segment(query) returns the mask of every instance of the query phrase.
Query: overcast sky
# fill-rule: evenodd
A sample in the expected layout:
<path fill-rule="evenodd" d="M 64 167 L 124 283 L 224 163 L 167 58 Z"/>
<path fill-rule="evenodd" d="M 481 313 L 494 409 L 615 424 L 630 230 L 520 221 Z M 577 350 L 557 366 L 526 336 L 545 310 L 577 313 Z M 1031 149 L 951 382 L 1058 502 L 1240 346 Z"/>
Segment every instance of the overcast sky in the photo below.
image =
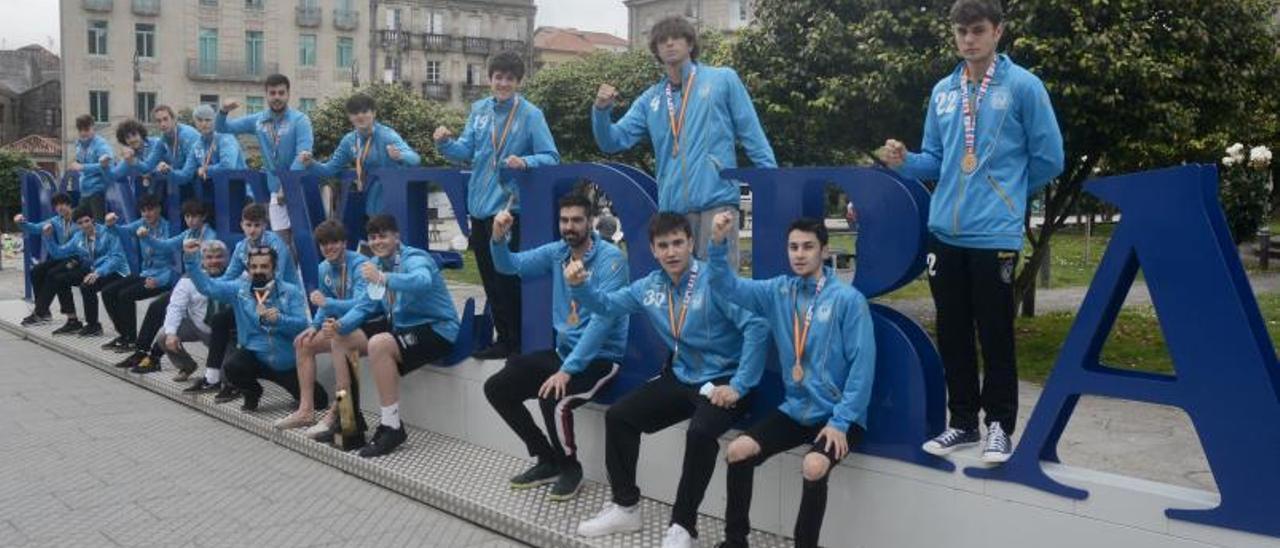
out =
<path fill-rule="evenodd" d="M 53 51 L 57 52 L 59 33 L 58 0 L 0 0 L 0 49 L 12 49 L 35 42 L 49 48 L 52 39 Z M 626 39 L 627 11 L 621 0 L 535 0 L 538 10 L 535 26 L 575 27 L 580 29 L 608 32 Z M 119 3 L 127 6 L 128 0 Z"/>

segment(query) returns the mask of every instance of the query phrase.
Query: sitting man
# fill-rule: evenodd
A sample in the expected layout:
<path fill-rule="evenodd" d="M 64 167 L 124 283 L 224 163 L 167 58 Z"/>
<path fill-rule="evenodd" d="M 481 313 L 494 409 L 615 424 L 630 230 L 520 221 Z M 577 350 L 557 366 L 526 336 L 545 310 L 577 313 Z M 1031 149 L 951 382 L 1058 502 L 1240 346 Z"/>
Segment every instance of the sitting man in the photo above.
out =
<path fill-rule="evenodd" d="M 209 319 L 230 306 L 217 301 L 209 299 L 197 291 L 190 277 L 182 277 L 166 298 L 154 300 L 148 311 L 148 320 L 155 305 L 163 301 L 166 305 L 162 313 L 161 337 L 155 339 L 149 351 L 143 354 L 132 367 L 131 372 L 142 374 L 160 371 L 160 359 L 162 355 L 167 356 L 178 372 L 172 380 L 185 383 L 198 367 L 195 361 L 183 347 L 182 343 L 199 341 L 209 347 L 212 341 L 212 334 Z M 229 253 L 224 243 L 218 240 L 208 240 L 201 243 L 202 267 L 209 277 L 215 278 L 221 275 L 225 269 Z M 147 324 L 144 320 L 144 331 Z"/>
<path fill-rule="evenodd" d="M 572 411 L 590 400 L 617 375 L 625 350 L 629 323 L 627 317 L 597 317 L 570 296 L 562 265 L 570 261 L 587 265 L 595 274 L 588 283 L 599 292 L 610 292 L 625 287 L 628 277 L 627 260 L 620 249 L 600 239 L 591 229 L 591 202 L 581 194 L 568 194 L 559 200 L 559 228 L 562 240 L 514 254 L 509 251 L 507 239 L 515 220 L 510 212 L 499 212 L 494 220 L 491 248 L 496 269 L 504 274 L 524 277 L 552 276 L 552 322 L 557 334 L 555 347 L 508 358 L 503 369 L 485 381 L 485 395 L 495 410 L 523 441 L 536 464 L 510 481 L 512 488 L 524 489 L 554 482 L 548 497 L 552 500 L 568 500 L 577 494 L 583 473 L 577 457 Z M 537 398 L 548 433 L 540 432 L 524 402 Z"/>
<path fill-rule="evenodd" d="M 155 245 L 156 239 L 166 239 L 170 237 L 169 221 L 161 217 L 161 204 L 158 196 L 154 194 L 143 194 L 139 200 L 140 218 L 123 226 L 116 226 L 117 217 L 113 212 L 106 215 L 106 224 L 114 229 L 121 239 L 136 236 L 141 257 L 141 273 L 123 278 L 103 288 L 102 295 L 107 312 L 119 336 L 101 346 L 105 351 L 130 352 L 138 345 L 137 302 L 164 294 L 177 280 L 180 275 L 175 255 L 170 251 Z M 149 348 L 151 340 L 141 342 L 141 348 Z"/>
<path fill-rule="evenodd" d="M 78 229 L 72 218 L 73 206 L 71 196 L 63 191 L 52 195 L 51 202 L 55 215 L 37 223 L 28 223 L 24 215 L 19 214 L 14 217 L 14 221 L 27 235 L 38 236 L 45 232 L 50 232 L 55 245 L 66 245 Z M 74 253 L 58 254 L 51 249 L 46 249 L 46 258 L 31 268 L 30 277 L 33 294 L 40 294 L 43 286 L 48 282 L 50 274 L 61 268 L 65 269 L 67 263 L 74 259 Z M 65 324 L 54 331 L 53 334 L 62 334 L 78 331 L 82 326 L 77 317 L 74 299 L 69 286 L 57 294 L 61 313 L 67 318 Z M 49 308 L 41 309 L 37 308 L 20 322 L 22 326 L 42 325 L 53 320 Z"/>
<path fill-rule="evenodd" d="M 52 254 L 63 256 L 74 256 L 64 267 L 53 270 L 42 288 L 42 293 L 36 295 L 36 310 L 47 310 L 56 295 L 72 286 L 79 286 L 85 311 L 85 323 L 76 334 L 83 337 L 100 336 L 103 330 L 98 320 L 98 293 L 104 287 L 130 274 L 130 267 L 119 238 L 104 226 L 94 222 L 93 209 L 88 206 L 80 206 L 73 212 L 72 217 L 79 229 L 66 244 L 58 245 L 52 239 L 52 231 L 45 231 L 43 243 Z"/>

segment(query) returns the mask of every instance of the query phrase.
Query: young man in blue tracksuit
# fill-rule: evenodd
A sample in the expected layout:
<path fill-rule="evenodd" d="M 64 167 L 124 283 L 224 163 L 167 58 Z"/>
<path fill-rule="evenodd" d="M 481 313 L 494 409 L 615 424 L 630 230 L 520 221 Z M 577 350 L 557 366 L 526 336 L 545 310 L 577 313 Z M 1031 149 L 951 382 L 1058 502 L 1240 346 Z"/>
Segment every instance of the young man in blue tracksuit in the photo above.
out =
<path fill-rule="evenodd" d="M 114 154 L 108 142 L 94 131 L 95 121 L 91 115 L 86 114 L 77 117 L 75 123 L 78 134 L 74 159 L 68 166 L 68 172 L 80 174 L 78 187 L 80 192 L 79 205 L 88 205 L 95 220 L 102 221 L 106 214 L 105 192 L 109 177 L 109 171 L 114 159 Z"/>
<path fill-rule="evenodd" d="M 633 147 L 647 137 L 652 144 L 656 158 L 659 210 L 687 214 L 694 231 L 696 256 L 705 260 L 712 219 L 718 212 L 727 211 L 737 216 L 740 202 L 739 183 L 720 177 L 721 170 L 737 167 L 736 143 L 740 141 L 748 158 L 758 167 L 777 167 L 773 152 L 765 135 L 745 86 L 733 69 L 706 65 L 696 62 L 699 51 L 696 29 L 682 17 L 674 16 L 659 21 L 652 29 L 649 46 L 652 53 L 664 67 L 665 77 L 638 96 L 627 112 L 616 124 L 611 122 L 611 110 L 617 98 L 616 89 L 607 84 L 601 85 L 591 112 L 593 133 L 600 149 L 606 153 L 616 153 Z M 732 262 L 738 262 L 738 245 L 736 237 L 730 241 Z"/>
<path fill-rule="evenodd" d="M 128 119 L 118 124 L 116 130 L 117 141 L 124 147 L 121 152 L 121 157 L 108 171 L 110 179 L 117 180 L 127 176 L 138 177 L 142 178 L 143 189 L 145 193 L 152 194 L 157 192 L 157 187 L 151 185 L 150 178 L 154 168 L 154 164 L 147 164 L 145 160 L 153 156 L 155 151 L 160 145 L 161 139 L 154 137 L 148 137 L 146 127 L 136 120 Z"/>
<path fill-rule="evenodd" d="M 363 94 L 355 94 L 348 99 L 345 106 L 353 130 L 344 136 L 326 163 L 315 163 L 309 151 L 301 154 L 303 164 L 309 168 L 316 168 L 324 177 L 335 177 L 349 167 L 354 167 L 357 176 L 356 180 L 357 188 L 365 194 L 365 216 L 370 217 L 383 211 L 381 182 L 368 176 L 371 170 L 387 167 L 411 167 L 421 164 L 421 158 L 394 129 L 376 122 L 376 104 L 372 98 Z"/>
<path fill-rule="evenodd" d="M 180 277 L 178 260 L 172 252 L 156 245 L 152 236 L 162 239 L 170 237 L 171 232 L 168 220 L 162 217 L 160 198 L 155 194 L 143 194 L 139 200 L 140 218 L 122 226 L 116 226 L 117 219 L 115 213 L 109 213 L 106 218 L 106 225 L 113 229 L 122 241 L 126 238 L 137 238 L 140 261 L 140 272 L 135 275 L 129 275 L 103 288 L 101 292 L 105 307 L 118 336 L 102 346 L 104 350 L 119 352 L 131 352 L 138 346 L 136 302 L 165 294 Z M 149 347 L 150 341 L 144 341 L 143 348 Z"/>
<path fill-rule="evenodd" d="M 554 482 L 549 494 L 550 500 L 565 501 L 576 495 L 582 479 L 582 467 L 578 460 L 572 413 L 578 407 L 589 401 L 616 376 L 625 351 L 629 322 L 626 316 L 615 318 L 596 316 L 571 295 L 562 271 L 566 263 L 573 263 L 593 272 L 587 285 L 606 293 L 625 287 L 628 276 L 627 261 L 622 251 L 592 232 L 592 205 L 582 194 L 572 193 L 561 197 L 558 204 L 560 240 L 524 252 L 510 253 L 506 239 L 514 225 L 514 216 L 503 211 L 495 217 L 491 245 L 497 271 L 522 278 L 550 275 L 552 279 L 552 323 L 556 333 L 555 348 L 509 357 L 503 369 L 485 381 L 485 394 L 492 406 L 523 442 L 538 463 L 509 481 L 513 488 L 524 489 Z M 537 397 L 548 432 L 539 430 L 524 402 Z"/>
<path fill-rule="evenodd" d="M 803 489 L 794 532 L 796 547 L 817 548 L 826 506 L 828 477 L 831 469 L 862 439 L 876 366 L 873 322 L 866 299 L 858 290 L 838 279 L 831 268 L 823 266 L 829 236 L 821 219 L 797 219 L 788 228 L 788 257 L 793 273 L 766 280 L 739 279 L 726 259 L 725 237 L 737 232 L 736 219 L 725 213 L 715 219 L 709 274 L 712 293 L 764 317 L 770 326 L 783 376 L 785 401 L 732 442 L 727 449 L 726 538 L 723 548 L 745 547 L 750 528 L 749 515 L 754 469 L 775 454 L 808 444 L 803 463 Z"/>
<path fill-rule="evenodd" d="M 373 335 L 367 342 L 370 367 L 379 395 L 381 411 L 380 423 L 369 442 L 359 453 L 361 457 L 376 457 L 390 453 L 408 438 L 401 420 L 399 408 L 399 381 L 400 377 L 449 355 L 460 330 L 457 310 L 437 264 L 426 251 L 402 244 L 396 218 L 387 214 L 377 214 L 367 222 L 366 231 L 374 258 L 360 266 L 360 273 L 367 285 L 362 299 L 328 327 L 335 335 L 334 355 L 343 355 L 360 349 L 345 344 L 350 334 L 372 320 L 384 315 L 391 330 Z"/>
<path fill-rule="evenodd" d="M 271 195 L 269 202 L 270 228 L 287 242 L 291 242 L 290 221 L 280 181 L 275 172 L 279 170 L 302 170 L 301 155 L 312 151 L 314 137 L 310 119 L 305 113 L 288 107 L 290 83 L 287 77 L 274 73 L 266 78 L 264 85 L 268 106 L 267 110 L 228 121 L 227 114 L 239 107 L 239 102 L 229 100 L 219 112 L 215 124 L 215 132 L 234 135 L 255 134 L 259 143 L 263 169 L 267 175 L 268 188 Z"/>
<path fill-rule="evenodd" d="M 185 165 L 192 146 L 200 137 L 200 133 L 192 126 L 178 122 L 175 113 L 169 105 L 158 105 L 152 111 L 152 117 L 161 131 L 156 144 L 142 161 L 143 171 L 167 176 L 166 192 L 178 192 L 190 182 L 190 177 L 183 177 L 176 171 Z M 186 191 L 184 198 L 191 196 L 190 191 Z"/>
<path fill-rule="evenodd" d="M 26 235 L 39 236 L 48 232 L 54 244 L 61 245 L 68 243 L 78 228 L 72 219 L 72 201 L 70 195 L 59 191 L 51 197 L 51 205 L 55 212 L 53 216 L 37 223 L 28 222 L 23 214 L 15 215 L 14 221 Z M 66 267 L 67 262 L 73 259 L 74 254 L 70 252 L 59 253 L 49 247 L 43 260 L 30 269 L 30 278 L 33 294 L 38 295 L 49 281 L 50 274 Z M 77 317 L 75 303 L 69 286 L 57 293 L 61 313 L 65 315 L 67 319 L 64 325 L 54 330 L 53 334 L 63 334 L 78 331 L 82 326 Z M 20 322 L 24 326 L 42 325 L 51 321 L 53 316 L 47 307 L 43 309 L 37 308 Z"/>
<path fill-rule="evenodd" d="M 269 380 L 285 389 L 297 401 L 300 392 L 294 367 L 293 338 L 307 326 L 306 306 L 301 287 L 285 281 L 276 275 L 276 251 L 269 247 L 256 247 L 249 251 L 248 278 L 212 279 L 201 267 L 200 242 L 192 240 L 184 243 L 186 270 L 196 289 L 208 298 L 231 306 L 235 321 L 238 348 L 228 358 L 225 365 L 226 378 L 243 394 L 242 411 L 256 411 L 263 392 L 259 379 Z M 315 386 L 317 401 L 327 406 L 327 396 L 322 387 Z"/>
<path fill-rule="evenodd" d="M 201 105 L 192 112 L 198 134 L 184 160 L 183 164 L 175 167 L 175 176 L 182 180 L 207 180 L 218 170 L 246 169 L 246 163 L 238 141 L 233 135 L 214 132 L 215 114 L 213 108 L 208 105 Z"/>
<path fill-rule="evenodd" d="M 606 415 L 606 460 L 613 500 L 599 515 L 578 525 L 578 534 L 591 537 L 639 530 L 642 523 L 636 474 L 642 433 L 651 434 L 688 419 L 683 466 L 670 523 L 663 540 L 663 548 L 692 547 L 695 540 L 698 509 L 713 474 L 719 449 L 719 439 L 750 407 L 750 395 L 763 374 L 768 335 L 768 323 L 726 299 L 718 299 L 710 294 L 706 262 L 693 260 L 692 228 L 684 215 L 664 211 L 654 216 L 649 225 L 650 250 L 662 267 L 625 288 L 607 294 L 581 282 L 581 269 L 565 276 L 572 287 L 571 296 L 598 317 L 624 317 L 637 312 L 645 314 L 665 343 L 667 356 L 659 375 L 611 406 Z"/>
<path fill-rule="evenodd" d="M 453 162 L 470 162 L 471 174 L 468 184 L 468 211 L 471 229 L 469 247 L 475 254 L 483 285 L 492 310 L 497 336 L 494 344 L 474 355 L 478 359 L 502 359 L 521 350 L 521 287 L 518 278 L 496 271 L 490 250 L 491 230 L 495 216 L 504 211 L 510 213 L 513 221 L 508 240 L 508 250 L 519 250 L 519 230 L 520 190 L 513 178 L 502 179 L 500 169 L 518 170 L 558 164 L 560 157 L 544 116 L 540 109 L 518 93 L 525 71 L 524 61 L 517 53 L 508 51 L 493 56 L 488 69 L 492 96 L 473 103 L 467 123 L 460 137 L 454 139 L 452 131 L 442 126 L 435 130 L 434 139 L 441 154 Z"/>
<path fill-rule="evenodd" d="M 42 293 L 36 295 L 36 310 L 47 309 L 56 295 L 72 286 L 79 286 L 85 311 L 85 324 L 75 333 L 82 337 L 101 336 L 102 328 L 98 320 L 98 292 L 108 285 L 130 274 L 130 267 L 122 245 L 117 235 L 103 225 L 94 222 L 92 208 L 87 205 L 80 205 L 71 215 L 79 229 L 65 245 L 54 242 L 52 230 L 44 232 L 43 244 L 53 255 L 74 257 L 63 267 L 51 272 Z"/>
<path fill-rule="evenodd" d="M 1062 171 L 1064 158 L 1062 138 L 1047 91 L 1038 78 L 996 51 L 1003 29 L 1001 4 L 995 0 L 958 0 L 950 11 L 957 48 L 964 61 L 950 74 L 935 85 L 926 118 L 922 150 L 911 154 L 900 141 L 889 140 L 877 154 L 886 165 L 909 177 L 939 181 L 930 204 L 928 273 L 936 310 L 937 339 L 946 374 L 950 412 L 949 427 L 922 447 L 935 456 L 980 442 L 979 411 L 984 411 L 987 433 L 981 459 L 995 465 L 1009 460 L 1016 420 L 1018 393 L 1014 346 L 1014 274 L 1022 242 L 1027 201 Z M 985 366 L 980 387 L 975 344 L 975 323 Z"/>

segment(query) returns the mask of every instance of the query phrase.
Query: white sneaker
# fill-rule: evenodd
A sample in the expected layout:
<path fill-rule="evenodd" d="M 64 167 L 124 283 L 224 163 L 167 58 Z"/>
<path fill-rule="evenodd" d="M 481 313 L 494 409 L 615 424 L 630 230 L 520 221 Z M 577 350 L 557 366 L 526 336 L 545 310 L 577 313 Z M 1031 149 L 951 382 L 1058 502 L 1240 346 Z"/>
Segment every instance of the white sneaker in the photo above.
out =
<path fill-rule="evenodd" d="M 663 539 L 662 548 L 693 548 L 694 544 L 693 539 L 688 531 L 678 524 L 672 524 L 665 533 Z"/>
<path fill-rule="evenodd" d="M 630 507 L 621 507 L 610 502 L 605 504 L 602 510 L 594 517 L 579 524 L 577 530 L 578 535 L 586 537 L 598 537 L 616 533 L 639 531 L 642 527 L 642 517 L 638 504 Z"/>

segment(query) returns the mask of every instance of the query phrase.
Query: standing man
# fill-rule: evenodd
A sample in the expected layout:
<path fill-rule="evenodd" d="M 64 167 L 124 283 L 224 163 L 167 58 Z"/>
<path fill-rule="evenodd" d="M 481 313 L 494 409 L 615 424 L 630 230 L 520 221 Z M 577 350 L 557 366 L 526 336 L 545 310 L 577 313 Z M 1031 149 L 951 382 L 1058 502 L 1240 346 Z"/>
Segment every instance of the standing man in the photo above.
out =
<path fill-rule="evenodd" d="M 253 134 L 257 137 L 271 195 L 269 202 L 270 227 L 286 242 L 292 242 L 288 212 L 281 183 L 275 172 L 282 169 L 302 170 L 301 153 L 311 154 L 314 139 L 311 122 L 306 114 L 289 107 L 290 85 L 288 78 L 280 74 L 272 74 L 265 79 L 265 88 L 269 110 L 241 117 L 233 121 L 228 121 L 227 114 L 239 107 L 239 103 L 235 101 L 226 102 L 216 118 L 215 129 L 218 133 L 226 133 L 234 135 Z M 290 266 L 282 262 L 281 267 Z"/>
<path fill-rule="evenodd" d="M 14 221 L 26 234 L 34 236 L 50 233 L 54 243 L 59 246 L 67 244 L 78 229 L 77 225 L 72 221 L 72 199 L 66 192 L 57 192 L 52 197 L 50 202 L 56 214 L 39 223 L 29 223 L 21 213 L 15 216 Z M 57 252 L 52 248 L 46 248 L 46 258 L 30 270 L 30 278 L 33 294 L 38 295 L 42 292 L 42 287 L 49 282 L 50 274 L 66 267 L 67 263 L 74 259 L 74 252 Z M 54 331 L 53 334 L 63 334 L 78 331 L 82 326 L 77 317 L 74 299 L 69 286 L 56 293 L 61 311 L 67 318 L 65 324 Z M 37 308 L 20 322 L 24 326 L 40 325 L 52 321 L 52 315 L 47 307 L 43 309 Z"/>
<path fill-rule="evenodd" d="M 510 480 L 511 488 L 526 489 L 553 482 L 549 498 L 560 502 L 576 496 L 583 474 L 577 457 L 572 412 L 589 401 L 616 376 L 625 351 L 629 323 L 627 318 L 596 317 L 570 297 L 563 271 L 565 263 L 575 263 L 595 273 L 588 284 L 606 293 L 625 287 L 628 275 L 626 258 L 617 247 L 600 239 L 592 230 L 591 202 L 581 194 L 568 194 L 559 200 L 559 228 L 562 239 L 528 251 L 511 254 L 506 240 L 515 221 L 511 213 L 501 212 L 495 217 L 491 247 L 497 271 L 522 278 L 552 275 L 552 323 L 556 333 L 555 348 L 509 357 L 503 369 L 485 381 L 485 395 L 498 414 L 522 440 L 537 464 Z M 547 431 L 540 432 L 524 402 L 537 398 Z"/>
<path fill-rule="evenodd" d="M 572 288 L 571 294 L 583 308 L 602 318 L 623 317 L 642 311 L 666 344 L 665 359 L 659 375 L 611 406 L 606 414 L 606 462 L 613 499 L 599 515 L 578 525 L 578 534 L 591 537 L 639 530 L 642 523 L 636 474 L 642 433 L 651 434 L 689 419 L 681 476 L 663 548 L 691 548 L 695 542 L 698 510 L 715 468 L 720 438 L 747 410 L 749 393 L 758 383 L 764 370 L 768 327 L 762 318 L 749 313 L 731 301 L 710 295 L 706 262 L 692 260 L 692 228 L 684 215 L 661 211 L 649 223 L 650 250 L 662 268 L 625 288 L 606 293 L 583 283 L 586 271 L 571 263 L 565 276 Z"/>
<path fill-rule="evenodd" d="M 421 164 L 420 155 L 413 150 L 395 130 L 376 122 L 376 104 L 372 98 L 363 94 L 355 94 L 348 99 L 345 106 L 353 130 L 345 135 L 328 161 L 322 164 L 317 164 L 309 151 L 303 151 L 300 155 L 303 165 L 309 168 L 315 167 L 324 177 L 336 177 L 344 169 L 354 165 L 356 173 L 356 190 L 366 192 L 365 213 L 368 218 L 383 211 L 381 182 L 368 176 L 371 170 L 386 167 L 411 167 Z"/>
<path fill-rule="evenodd" d="M 455 139 L 451 130 L 442 126 L 436 129 L 434 135 L 438 150 L 451 161 L 470 162 L 472 170 L 468 186 L 468 207 L 471 229 L 469 247 L 474 252 L 487 298 L 491 304 L 497 337 L 493 345 L 475 354 L 476 359 L 504 359 L 521 349 L 521 291 L 519 278 L 496 271 L 490 250 L 491 230 L 495 216 L 505 211 L 513 215 L 508 250 L 519 250 L 519 189 L 514 178 L 503 179 L 499 170 L 504 168 L 517 170 L 559 164 L 560 158 L 542 111 L 518 93 L 525 71 L 524 62 L 516 52 L 507 51 L 493 57 L 488 65 L 492 96 L 475 102 L 461 136 Z"/>
<path fill-rule="evenodd" d="M 694 232 L 694 250 L 697 258 L 706 259 L 712 220 L 717 213 L 727 211 L 739 216 L 740 191 L 738 182 L 721 178 L 719 171 L 737 167 L 736 142 L 740 141 L 753 164 L 759 167 L 776 168 L 774 154 L 761 126 L 746 88 L 734 70 L 697 63 L 699 50 L 696 30 L 684 17 L 672 16 L 659 21 L 651 30 L 649 46 L 651 52 L 664 67 L 664 78 L 641 94 L 617 123 L 611 123 L 611 110 L 618 97 L 616 89 L 607 83 L 600 86 L 591 114 L 593 133 L 600 150 L 610 154 L 630 149 L 647 136 L 652 144 L 656 158 L 659 193 L 658 209 L 687 215 Z M 731 263 L 738 264 L 738 245 L 736 237 L 730 241 Z"/>
<path fill-rule="evenodd" d="M 877 154 L 886 165 L 911 178 L 939 181 L 930 204 L 928 273 L 936 311 L 937 338 L 946 376 L 950 411 L 949 428 L 924 444 L 923 450 L 939 456 L 980 442 L 979 411 L 984 411 L 987 433 L 982 459 L 991 465 L 1006 462 L 1013 451 L 1010 437 L 1015 430 L 1018 390 L 1014 343 L 1014 272 L 1023 243 L 1024 217 L 1028 200 L 1063 170 L 1063 142 L 1050 99 L 1042 81 L 1004 55 L 995 53 L 1003 31 L 1003 12 L 998 0 L 957 0 L 949 12 L 957 49 L 963 61 L 934 87 L 926 119 L 921 153 L 908 152 L 904 144 L 891 138 Z M 980 386 L 975 343 L 975 324 L 985 366 Z"/>
<path fill-rule="evenodd" d="M 153 108 L 152 115 L 161 132 L 157 144 L 143 162 L 145 171 L 153 171 L 158 174 L 169 176 L 166 192 L 176 192 L 178 188 L 185 186 L 190 178 L 176 177 L 170 174 L 185 165 L 191 147 L 200 137 L 199 132 L 191 126 L 179 123 L 171 107 L 167 105 L 160 105 Z"/>
<path fill-rule="evenodd" d="M 94 220 L 101 222 L 106 214 L 105 196 L 106 185 L 109 181 L 109 170 L 114 157 L 111 146 L 93 130 L 95 122 L 92 116 L 86 114 L 77 117 L 75 122 L 78 133 L 76 145 L 75 159 L 68 167 L 68 172 L 80 174 L 79 187 L 80 194 L 79 205 L 88 205 Z"/>

